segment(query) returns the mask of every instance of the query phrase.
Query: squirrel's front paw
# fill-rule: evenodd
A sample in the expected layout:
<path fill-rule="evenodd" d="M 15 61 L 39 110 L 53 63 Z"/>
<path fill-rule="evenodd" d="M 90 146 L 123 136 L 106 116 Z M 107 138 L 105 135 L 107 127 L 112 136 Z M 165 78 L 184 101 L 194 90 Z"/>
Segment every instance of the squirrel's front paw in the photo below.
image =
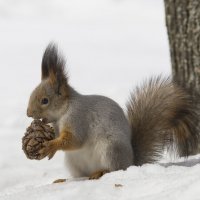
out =
<path fill-rule="evenodd" d="M 43 143 L 43 147 L 39 152 L 40 157 L 43 158 L 47 156 L 48 156 L 49 159 L 51 159 L 55 154 L 58 149 L 57 148 L 56 141 L 54 140 L 50 140 L 52 141 L 45 142 Z"/>

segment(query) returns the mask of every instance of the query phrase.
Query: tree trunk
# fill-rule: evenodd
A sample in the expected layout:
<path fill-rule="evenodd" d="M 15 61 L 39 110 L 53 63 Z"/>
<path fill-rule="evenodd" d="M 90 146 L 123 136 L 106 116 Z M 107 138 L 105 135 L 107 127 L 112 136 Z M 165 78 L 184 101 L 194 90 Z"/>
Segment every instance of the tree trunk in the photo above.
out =
<path fill-rule="evenodd" d="M 200 96 L 200 0 L 164 0 L 165 3 L 166 21 L 167 28 L 169 40 L 172 68 L 173 77 L 176 82 L 188 90 L 192 95 L 196 96 Z"/>
<path fill-rule="evenodd" d="M 197 109 L 197 114 L 200 114 L 200 52 L 200 0 L 164 0 L 165 4 L 166 23 L 167 27 L 169 42 L 171 59 L 172 67 L 172 73 L 174 81 L 184 88 L 192 95 L 193 99 L 193 103 Z M 190 154 L 195 154 L 200 152 L 200 144 L 199 148 L 196 152 L 191 151 Z M 196 126 L 200 127 L 200 123 Z"/>

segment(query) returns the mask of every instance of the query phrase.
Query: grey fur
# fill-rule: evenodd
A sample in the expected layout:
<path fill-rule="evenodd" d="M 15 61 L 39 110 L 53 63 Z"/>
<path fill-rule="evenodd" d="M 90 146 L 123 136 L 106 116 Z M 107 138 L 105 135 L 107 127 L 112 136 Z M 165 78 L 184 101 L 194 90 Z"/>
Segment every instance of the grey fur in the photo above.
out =
<path fill-rule="evenodd" d="M 112 171 L 120 169 L 124 169 L 133 164 L 133 153 L 131 145 L 131 130 L 123 111 L 117 103 L 107 97 L 94 95 L 82 95 L 76 92 L 71 88 L 70 92 L 71 96 L 70 100 L 68 102 L 68 108 L 66 112 L 54 125 L 58 130 L 62 130 L 68 123 L 73 131 L 74 136 L 81 142 L 82 147 L 78 150 L 66 152 L 66 162 L 73 176 L 77 177 L 90 175 L 96 171 L 101 170 L 107 170 Z"/>

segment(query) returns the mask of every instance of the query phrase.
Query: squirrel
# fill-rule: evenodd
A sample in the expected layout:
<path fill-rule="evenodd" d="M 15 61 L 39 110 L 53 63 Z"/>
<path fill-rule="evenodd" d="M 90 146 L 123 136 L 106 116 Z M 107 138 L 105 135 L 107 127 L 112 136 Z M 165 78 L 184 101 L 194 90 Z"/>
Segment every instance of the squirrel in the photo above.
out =
<path fill-rule="evenodd" d="M 57 137 L 50 141 L 44 143 L 44 147 L 39 152 L 42 156 L 51 159 L 58 150 L 63 150 L 65 153 L 66 164 L 70 172 L 73 177 L 89 177 L 89 179 L 97 179 L 106 173 L 118 170 L 124 170 L 133 165 L 140 166 L 146 163 L 154 163 L 160 159 L 165 149 L 171 149 L 181 157 L 187 157 L 190 153 L 198 148 L 199 134 L 197 126 L 198 119 L 195 107 L 192 102 L 192 97 L 171 79 L 160 76 L 152 78 L 144 82 L 144 84 L 138 87 L 131 93 L 129 101 L 127 103 L 127 113 L 113 100 L 104 96 L 96 95 L 82 95 L 70 86 L 67 74 L 65 70 L 65 59 L 58 49 L 57 44 L 51 43 L 46 48 L 43 55 L 41 67 L 42 71 L 41 83 L 34 89 L 30 97 L 27 110 L 27 116 L 36 119 L 41 119 L 46 123 L 51 123 L 55 130 Z M 64 181 L 63 178 L 60 182 Z"/>

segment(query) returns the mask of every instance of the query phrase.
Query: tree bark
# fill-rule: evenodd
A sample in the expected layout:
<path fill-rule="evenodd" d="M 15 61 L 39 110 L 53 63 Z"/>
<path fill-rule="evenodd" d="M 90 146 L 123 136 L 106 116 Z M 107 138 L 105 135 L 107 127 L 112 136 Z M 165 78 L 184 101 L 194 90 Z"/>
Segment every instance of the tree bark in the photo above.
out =
<path fill-rule="evenodd" d="M 191 95 L 196 96 L 200 96 L 200 0 L 164 0 L 165 4 L 166 22 L 168 34 L 170 49 L 172 67 L 172 71 L 173 79 L 179 84 L 188 90 Z"/>
<path fill-rule="evenodd" d="M 196 107 L 197 114 L 198 114 L 200 118 L 200 0 L 164 0 L 165 4 L 165 9 L 166 23 L 169 41 L 172 69 L 173 80 L 188 91 L 192 95 L 193 99 L 193 103 Z M 200 144 L 199 148 L 196 152 L 191 151 L 190 154 L 195 154 L 200 152 Z M 200 127 L 200 121 L 196 126 Z"/>

